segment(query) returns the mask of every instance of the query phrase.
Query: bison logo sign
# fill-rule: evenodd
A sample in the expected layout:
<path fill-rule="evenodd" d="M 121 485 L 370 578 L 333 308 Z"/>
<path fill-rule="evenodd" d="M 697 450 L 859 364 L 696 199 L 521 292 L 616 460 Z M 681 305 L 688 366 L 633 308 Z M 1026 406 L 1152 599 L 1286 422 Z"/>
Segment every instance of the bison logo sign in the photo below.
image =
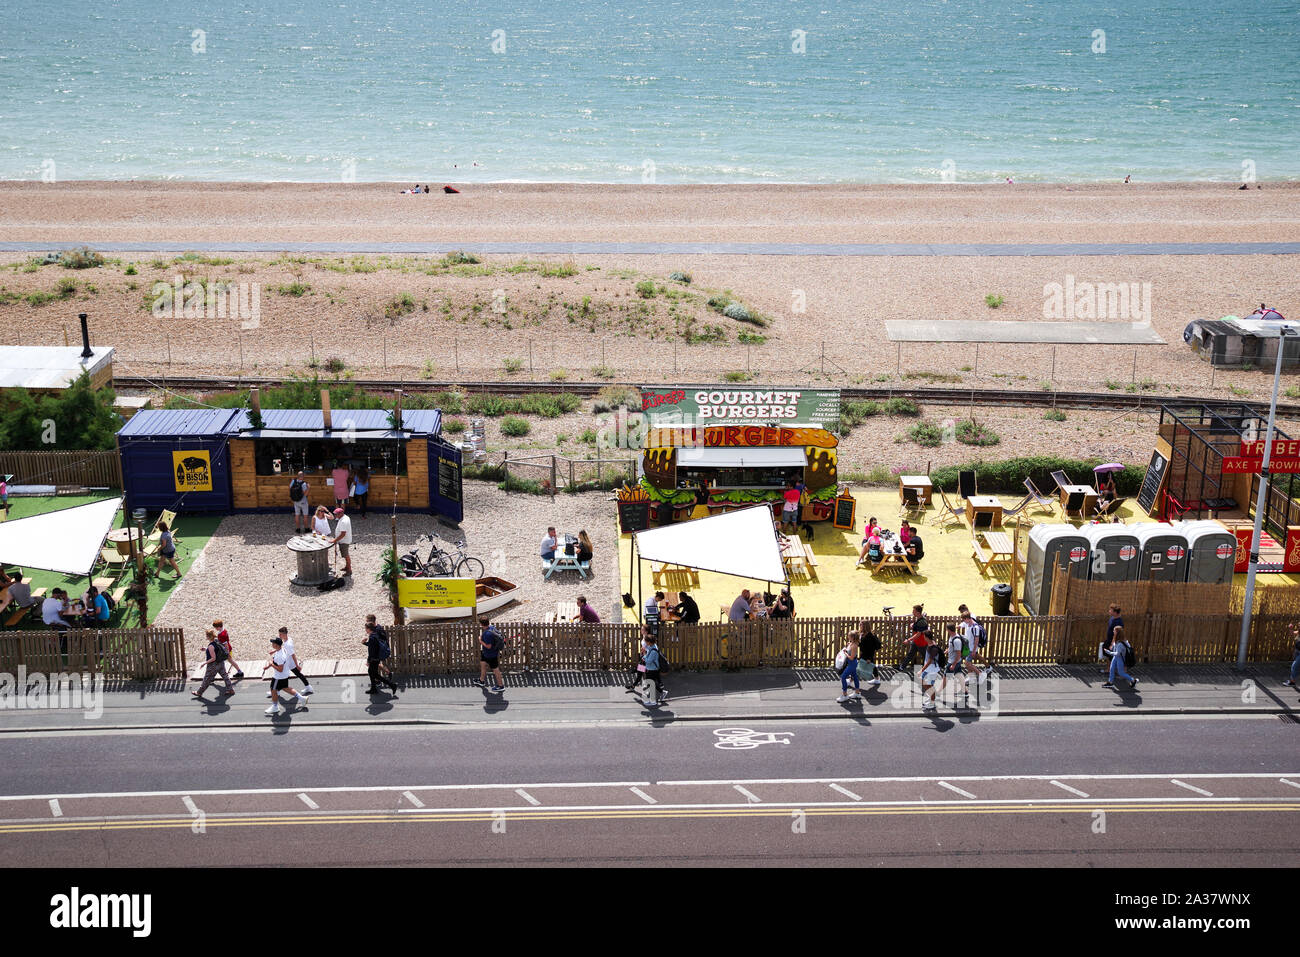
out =
<path fill-rule="evenodd" d="M 210 453 L 205 450 L 172 451 L 175 479 L 175 488 L 178 492 L 201 491 L 211 491 L 213 487 L 211 471 Z"/>

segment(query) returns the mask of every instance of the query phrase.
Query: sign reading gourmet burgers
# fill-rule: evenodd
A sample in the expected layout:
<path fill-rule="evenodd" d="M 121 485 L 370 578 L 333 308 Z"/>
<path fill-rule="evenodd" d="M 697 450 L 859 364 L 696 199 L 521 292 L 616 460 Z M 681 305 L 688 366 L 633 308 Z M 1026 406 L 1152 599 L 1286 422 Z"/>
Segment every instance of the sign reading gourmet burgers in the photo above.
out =
<path fill-rule="evenodd" d="M 702 425 L 751 423 L 758 424 L 801 425 L 834 428 L 838 425 L 840 410 L 839 390 L 805 390 L 790 388 L 758 388 L 737 390 L 708 386 L 659 387 L 644 386 L 640 388 L 642 410 L 650 425 Z"/>

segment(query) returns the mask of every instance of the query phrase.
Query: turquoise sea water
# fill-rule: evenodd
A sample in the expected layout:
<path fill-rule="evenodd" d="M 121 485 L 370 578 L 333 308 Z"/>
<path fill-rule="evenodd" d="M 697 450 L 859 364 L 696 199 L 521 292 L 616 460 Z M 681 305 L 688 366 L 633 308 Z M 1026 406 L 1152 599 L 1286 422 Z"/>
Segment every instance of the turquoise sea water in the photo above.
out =
<path fill-rule="evenodd" d="M 643 2 L 504 0 L 428 4 L 405 0 L 206 0 L 21 3 L 0 3 L 0 178 L 228 180 L 388 181 L 781 182 L 984 182 L 1012 176 L 1018 181 L 1167 180 L 1272 180 L 1300 178 L 1300 80 L 1291 61 L 1300 46 L 1300 14 L 1292 0 L 1150 0 L 1141 4 L 1007 0 L 647 0 Z"/>

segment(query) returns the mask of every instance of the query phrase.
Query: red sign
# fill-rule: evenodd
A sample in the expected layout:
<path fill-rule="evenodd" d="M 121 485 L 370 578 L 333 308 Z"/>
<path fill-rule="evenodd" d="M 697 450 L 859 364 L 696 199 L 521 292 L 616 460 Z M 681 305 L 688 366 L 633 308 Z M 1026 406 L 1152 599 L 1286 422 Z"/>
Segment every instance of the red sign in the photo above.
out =
<path fill-rule="evenodd" d="M 1076 563 L 1085 559 L 1088 553 L 1086 548 L 1079 546 L 1075 546 L 1069 553 L 1069 558 L 1072 563 Z"/>
<path fill-rule="evenodd" d="M 1120 559 L 1124 561 L 1129 561 L 1136 557 L 1137 551 L 1136 547 L 1132 545 L 1123 545 L 1120 549 L 1118 554 Z"/>
<path fill-rule="evenodd" d="M 1220 545 L 1216 549 L 1216 556 L 1220 559 L 1227 559 L 1234 555 L 1235 550 L 1234 547 L 1225 543 Z"/>
<path fill-rule="evenodd" d="M 1237 548 L 1234 567 L 1234 573 L 1244 573 L 1248 571 L 1250 546 L 1253 533 L 1253 529 L 1249 527 L 1235 527 L 1233 532 L 1237 540 Z"/>
<path fill-rule="evenodd" d="M 1185 550 L 1182 546 L 1174 545 L 1167 548 L 1166 555 L 1171 562 L 1181 559 L 1185 555 Z"/>
<path fill-rule="evenodd" d="M 1300 440 L 1287 440 L 1275 439 L 1272 444 L 1272 458 L 1300 458 Z M 1257 441 L 1241 441 L 1240 446 L 1240 456 L 1247 458 L 1262 458 L 1265 450 L 1265 443 L 1262 439 Z"/>
<path fill-rule="evenodd" d="M 1223 459 L 1223 474 L 1256 474 L 1262 472 L 1262 457 L 1234 457 L 1228 456 Z M 1300 473 L 1300 457 L 1282 457 L 1271 459 L 1269 466 L 1270 473 L 1286 474 L 1293 473 Z"/>

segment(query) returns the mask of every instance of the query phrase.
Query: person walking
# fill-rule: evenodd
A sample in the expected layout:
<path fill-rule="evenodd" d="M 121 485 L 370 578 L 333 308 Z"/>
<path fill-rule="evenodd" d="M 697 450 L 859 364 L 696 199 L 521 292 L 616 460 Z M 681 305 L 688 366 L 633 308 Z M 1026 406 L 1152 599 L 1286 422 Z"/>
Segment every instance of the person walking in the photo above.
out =
<path fill-rule="evenodd" d="M 352 573 L 352 565 L 350 553 L 350 549 L 353 539 L 351 522 L 350 518 L 346 515 L 343 507 L 337 507 L 333 513 L 336 519 L 335 530 L 335 535 L 331 543 L 338 546 L 340 556 L 345 560 L 344 576 L 350 577 Z"/>
<path fill-rule="evenodd" d="M 1290 629 L 1291 637 L 1294 643 L 1293 648 L 1294 656 L 1290 666 L 1290 678 L 1282 683 L 1295 689 L 1300 687 L 1300 644 L 1300 625 L 1292 625 Z"/>
<path fill-rule="evenodd" d="M 290 691 L 294 696 L 294 700 L 301 705 L 306 705 L 307 699 L 300 693 L 294 692 L 289 687 L 290 664 L 291 660 L 283 650 L 283 640 L 278 636 L 271 639 L 271 653 L 267 666 L 273 670 L 271 682 L 271 704 L 264 713 L 273 717 L 280 714 L 280 691 Z M 280 632 L 287 632 L 287 628 L 282 628 Z"/>
<path fill-rule="evenodd" d="M 646 638 L 654 636 L 646 624 L 642 626 L 635 670 L 632 681 L 625 685 L 625 693 L 635 692 L 644 679 L 644 674 L 646 670 L 644 657 L 647 646 Z"/>
<path fill-rule="evenodd" d="M 204 632 L 208 642 L 205 648 L 205 672 L 203 680 L 198 689 L 191 694 L 194 698 L 203 699 L 204 691 L 219 678 L 225 685 L 225 690 L 220 693 L 228 696 L 236 693 L 226 671 L 226 663 L 229 659 L 229 653 L 219 640 L 216 631 L 209 629 Z"/>
<path fill-rule="evenodd" d="M 940 663 L 942 656 L 939 644 L 931 643 L 925 646 L 925 655 L 920 678 L 922 690 L 922 705 L 923 711 L 931 711 L 936 710 L 935 689 L 942 672 Z"/>
<path fill-rule="evenodd" d="M 1136 690 L 1139 679 L 1134 677 L 1128 672 L 1126 659 L 1132 652 L 1131 646 L 1124 637 L 1124 630 L 1122 626 L 1118 626 L 1114 629 L 1111 653 L 1111 662 L 1108 680 L 1101 686 L 1105 688 L 1115 688 L 1116 677 L 1122 678 L 1130 682 L 1131 690 Z"/>
<path fill-rule="evenodd" d="M 848 637 L 847 643 L 836 656 L 835 667 L 841 681 L 842 691 L 840 696 L 836 699 L 838 703 L 845 703 L 849 701 L 861 699 L 860 687 L 858 675 L 859 643 L 859 632 L 851 632 Z M 848 683 L 851 677 L 855 691 L 850 695 L 848 691 Z"/>
<path fill-rule="evenodd" d="M 647 688 L 653 683 L 654 689 L 652 693 L 643 695 L 643 701 L 646 707 L 655 708 L 659 707 L 665 699 L 662 687 L 662 660 L 655 636 L 648 633 L 643 638 L 645 648 L 644 657 L 645 669 L 645 680 Z"/>
<path fill-rule="evenodd" d="M 332 470 L 331 477 L 336 508 L 340 508 L 345 506 L 349 497 L 351 477 L 349 468 L 346 463 L 340 460 L 335 462 L 335 466 Z"/>
<path fill-rule="evenodd" d="M 308 696 L 314 693 L 313 687 L 301 670 L 301 664 L 296 655 L 293 641 L 288 632 L 287 628 L 280 628 L 280 636 L 283 642 L 283 647 L 291 666 L 291 673 L 304 683 L 304 688 L 302 694 Z"/>
<path fill-rule="evenodd" d="M 918 654 L 932 643 L 929 624 L 923 613 L 923 606 L 919 604 L 912 607 L 913 620 L 911 626 L 911 637 L 904 639 L 903 643 L 907 650 L 903 659 L 898 666 L 899 670 L 910 670 Z"/>
<path fill-rule="evenodd" d="M 357 469 L 352 489 L 361 518 L 367 517 L 369 487 L 370 483 L 370 474 L 367 466 L 363 465 Z"/>
<path fill-rule="evenodd" d="M 368 673 L 370 680 L 370 686 L 364 693 L 368 695 L 380 694 L 380 685 L 387 685 L 394 693 L 399 690 L 397 685 L 391 678 L 391 671 L 387 676 L 382 672 L 385 668 L 384 662 L 391 658 L 391 649 L 385 629 L 377 623 L 375 614 L 368 614 L 365 620 L 365 629 L 368 636 L 361 642 L 367 646 Z"/>
<path fill-rule="evenodd" d="M 986 653 L 988 641 L 987 632 L 983 625 L 971 613 L 964 604 L 959 607 L 960 620 L 957 631 L 966 638 L 967 646 L 965 650 L 966 658 L 967 672 L 980 675 L 978 680 L 983 681 L 993 666 Z"/>
<path fill-rule="evenodd" d="M 163 565 L 169 565 L 175 572 L 178 580 L 181 576 L 181 571 L 175 559 L 176 551 L 175 540 L 167 522 L 159 520 L 157 525 L 160 535 L 158 558 L 158 570 L 160 576 Z"/>
<path fill-rule="evenodd" d="M 492 693 L 501 693 L 505 691 L 503 675 L 499 663 L 499 658 L 505 644 L 505 639 L 491 624 L 487 617 L 479 617 L 479 623 L 482 629 L 480 640 L 480 678 L 473 681 L 474 685 L 488 690 Z M 489 669 L 493 672 L 496 682 L 493 686 L 488 686 L 486 681 Z"/>
<path fill-rule="evenodd" d="M 228 632 L 222 619 L 215 619 L 212 623 L 212 628 L 216 633 L 216 639 L 223 647 L 229 660 L 236 670 L 233 676 L 234 680 L 240 680 L 245 677 L 234 655 Z"/>
<path fill-rule="evenodd" d="M 863 661 L 869 662 L 871 667 L 871 676 L 867 681 L 867 685 L 874 688 L 880 686 L 881 682 L 878 664 L 878 657 L 882 647 L 882 642 L 869 627 L 868 622 L 864 619 L 861 623 L 859 631 L 860 644 L 859 673 L 861 673 Z"/>
<path fill-rule="evenodd" d="M 1099 660 L 1104 662 L 1106 657 L 1110 655 L 1116 627 L 1122 628 L 1125 624 L 1121 614 L 1121 607 L 1113 602 L 1109 607 L 1109 616 L 1106 628 L 1105 638 L 1100 649 Z M 1108 674 L 1109 665 L 1105 665 L 1100 669 L 1102 674 Z"/>
<path fill-rule="evenodd" d="M 950 674 L 955 684 L 953 700 L 955 708 L 956 702 L 956 686 L 960 686 L 964 693 L 966 672 L 964 665 L 965 652 L 968 646 L 964 635 L 958 633 L 956 624 L 950 623 L 945 626 L 946 656 L 947 660 L 938 691 L 940 698 L 945 691 Z"/>
<path fill-rule="evenodd" d="M 305 533 L 310 531 L 310 508 L 308 496 L 308 485 L 303 472 L 299 471 L 291 482 L 289 488 L 289 495 L 293 509 L 295 521 L 295 531 Z"/>

